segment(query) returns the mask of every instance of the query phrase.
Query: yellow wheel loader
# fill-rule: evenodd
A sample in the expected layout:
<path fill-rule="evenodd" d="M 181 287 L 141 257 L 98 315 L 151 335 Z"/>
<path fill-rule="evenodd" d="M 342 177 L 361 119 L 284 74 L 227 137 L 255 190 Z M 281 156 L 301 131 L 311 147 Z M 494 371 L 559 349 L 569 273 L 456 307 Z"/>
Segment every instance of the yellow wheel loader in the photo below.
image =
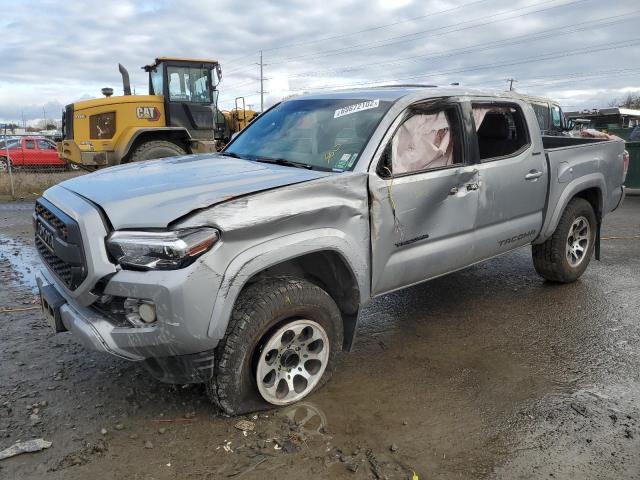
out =
<path fill-rule="evenodd" d="M 225 145 L 233 135 L 255 117 L 255 113 L 245 110 L 226 115 L 217 109 L 218 84 L 221 78 L 221 68 L 216 60 L 190 59 L 162 57 L 143 67 L 149 76 L 149 95 L 132 95 L 128 72 L 123 66 L 118 65 L 123 81 L 124 96 L 113 96 L 113 88 L 103 88 L 102 92 L 105 97 L 77 102 L 66 106 L 62 120 L 63 140 L 58 143 L 58 151 L 61 158 L 89 170 L 125 163 L 187 154 L 217 151 Z"/>

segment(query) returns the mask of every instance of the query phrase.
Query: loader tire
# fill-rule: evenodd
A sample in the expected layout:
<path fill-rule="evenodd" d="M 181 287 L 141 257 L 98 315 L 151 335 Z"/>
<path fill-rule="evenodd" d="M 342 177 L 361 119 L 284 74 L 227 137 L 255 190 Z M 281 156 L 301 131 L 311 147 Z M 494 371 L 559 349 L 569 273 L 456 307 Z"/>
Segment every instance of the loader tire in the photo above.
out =
<path fill-rule="evenodd" d="M 544 243 L 532 246 L 532 253 L 534 266 L 538 274 L 547 280 L 560 283 L 570 283 L 575 281 L 583 274 L 587 267 L 594 251 L 597 222 L 595 213 L 590 203 L 583 198 L 574 198 L 567 205 L 552 236 Z"/>
<path fill-rule="evenodd" d="M 342 347 L 343 330 L 340 311 L 328 293 L 318 286 L 305 279 L 288 278 L 267 278 L 247 287 L 238 297 L 224 337 L 217 346 L 214 377 L 207 385 L 207 391 L 214 404 L 226 414 L 235 415 L 295 403 L 318 389 L 328 381 L 335 366 L 338 354 Z M 310 366 L 320 356 L 325 356 L 324 365 L 318 364 L 315 374 Z M 261 378 L 257 378 L 258 372 L 265 372 L 265 367 L 269 371 Z M 316 338 L 324 338 L 319 351 Z M 273 373 L 273 381 L 269 384 L 265 379 Z M 309 336 L 303 338 L 304 329 L 310 329 Z M 296 387 L 291 390 L 285 386 L 289 383 Z M 304 382 L 304 388 L 300 387 L 303 378 L 310 379 Z M 275 395 L 284 384 L 279 398 Z M 294 330 L 299 333 L 292 337 Z M 259 388 L 258 382 L 263 382 Z"/>
<path fill-rule="evenodd" d="M 168 141 L 158 140 L 145 142 L 137 146 L 130 157 L 129 162 L 136 162 L 154 159 L 157 159 L 176 156 L 185 155 L 186 151 L 182 148 L 174 143 Z"/>

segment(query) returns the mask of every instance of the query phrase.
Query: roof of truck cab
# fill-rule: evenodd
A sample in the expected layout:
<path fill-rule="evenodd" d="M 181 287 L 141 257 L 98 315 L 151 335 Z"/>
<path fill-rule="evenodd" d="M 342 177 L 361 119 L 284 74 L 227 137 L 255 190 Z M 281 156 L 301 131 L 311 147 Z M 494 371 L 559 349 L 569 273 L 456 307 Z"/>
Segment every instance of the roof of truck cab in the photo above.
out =
<path fill-rule="evenodd" d="M 519 96 L 506 92 L 499 92 L 487 90 L 483 90 L 461 87 L 444 87 L 412 85 L 388 85 L 390 86 L 372 87 L 353 89 L 335 90 L 320 92 L 311 91 L 292 97 L 286 100 L 313 99 L 354 99 L 373 100 L 377 99 L 391 101 L 396 101 L 408 95 L 423 94 L 425 98 L 429 97 L 464 96 L 472 96 L 474 97 L 483 96 L 509 98 L 514 98 L 519 99 Z"/>
<path fill-rule="evenodd" d="M 144 70 L 155 68 L 158 64 L 162 62 L 173 61 L 184 62 L 197 63 L 201 63 L 218 64 L 219 62 L 213 59 L 193 58 L 166 57 L 157 57 L 153 64 L 146 65 L 141 68 L 146 69 Z"/>

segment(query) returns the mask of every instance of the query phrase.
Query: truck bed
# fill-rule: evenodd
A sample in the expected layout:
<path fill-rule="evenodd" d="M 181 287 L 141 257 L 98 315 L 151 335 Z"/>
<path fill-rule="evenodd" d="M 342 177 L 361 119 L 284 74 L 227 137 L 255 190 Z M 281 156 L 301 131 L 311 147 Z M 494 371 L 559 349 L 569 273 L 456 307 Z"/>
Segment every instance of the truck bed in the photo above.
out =
<path fill-rule="evenodd" d="M 609 140 L 594 138 L 571 137 L 565 136 L 542 136 L 543 145 L 545 150 L 579 146 L 590 145 L 596 143 L 608 142 Z"/>
<path fill-rule="evenodd" d="M 548 208 L 545 215 L 542 229 L 536 243 L 546 240 L 552 234 L 560 215 L 576 191 L 593 189 L 594 194 L 601 192 L 599 202 L 602 215 L 615 209 L 622 199 L 624 141 L 574 137 L 544 136 L 542 138 L 548 168 L 549 190 L 547 205 L 553 207 L 553 212 Z"/>

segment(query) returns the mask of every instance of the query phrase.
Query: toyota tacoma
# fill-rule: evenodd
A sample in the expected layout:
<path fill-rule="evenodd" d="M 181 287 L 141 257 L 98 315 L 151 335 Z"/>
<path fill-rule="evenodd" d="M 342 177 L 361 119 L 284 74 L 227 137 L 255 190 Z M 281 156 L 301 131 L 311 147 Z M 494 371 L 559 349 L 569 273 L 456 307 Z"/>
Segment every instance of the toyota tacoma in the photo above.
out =
<path fill-rule="evenodd" d="M 45 266 L 37 275 L 44 315 L 58 332 L 70 331 L 87 347 L 143 364 L 159 380 L 177 383 L 205 383 L 212 401 L 228 414 L 293 403 L 309 395 L 329 379 L 339 352 L 352 347 L 361 310 L 371 299 L 455 271 L 530 244 L 535 269 L 546 281 L 562 283 L 577 281 L 598 251 L 602 218 L 623 202 L 625 169 L 623 141 L 541 136 L 533 106 L 517 96 L 468 90 L 397 86 L 306 95 L 280 102 L 261 115 L 220 153 L 185 156 L 118 166 L 65 181 L 47 190 L 34 206 L 35 243 Z"/>

